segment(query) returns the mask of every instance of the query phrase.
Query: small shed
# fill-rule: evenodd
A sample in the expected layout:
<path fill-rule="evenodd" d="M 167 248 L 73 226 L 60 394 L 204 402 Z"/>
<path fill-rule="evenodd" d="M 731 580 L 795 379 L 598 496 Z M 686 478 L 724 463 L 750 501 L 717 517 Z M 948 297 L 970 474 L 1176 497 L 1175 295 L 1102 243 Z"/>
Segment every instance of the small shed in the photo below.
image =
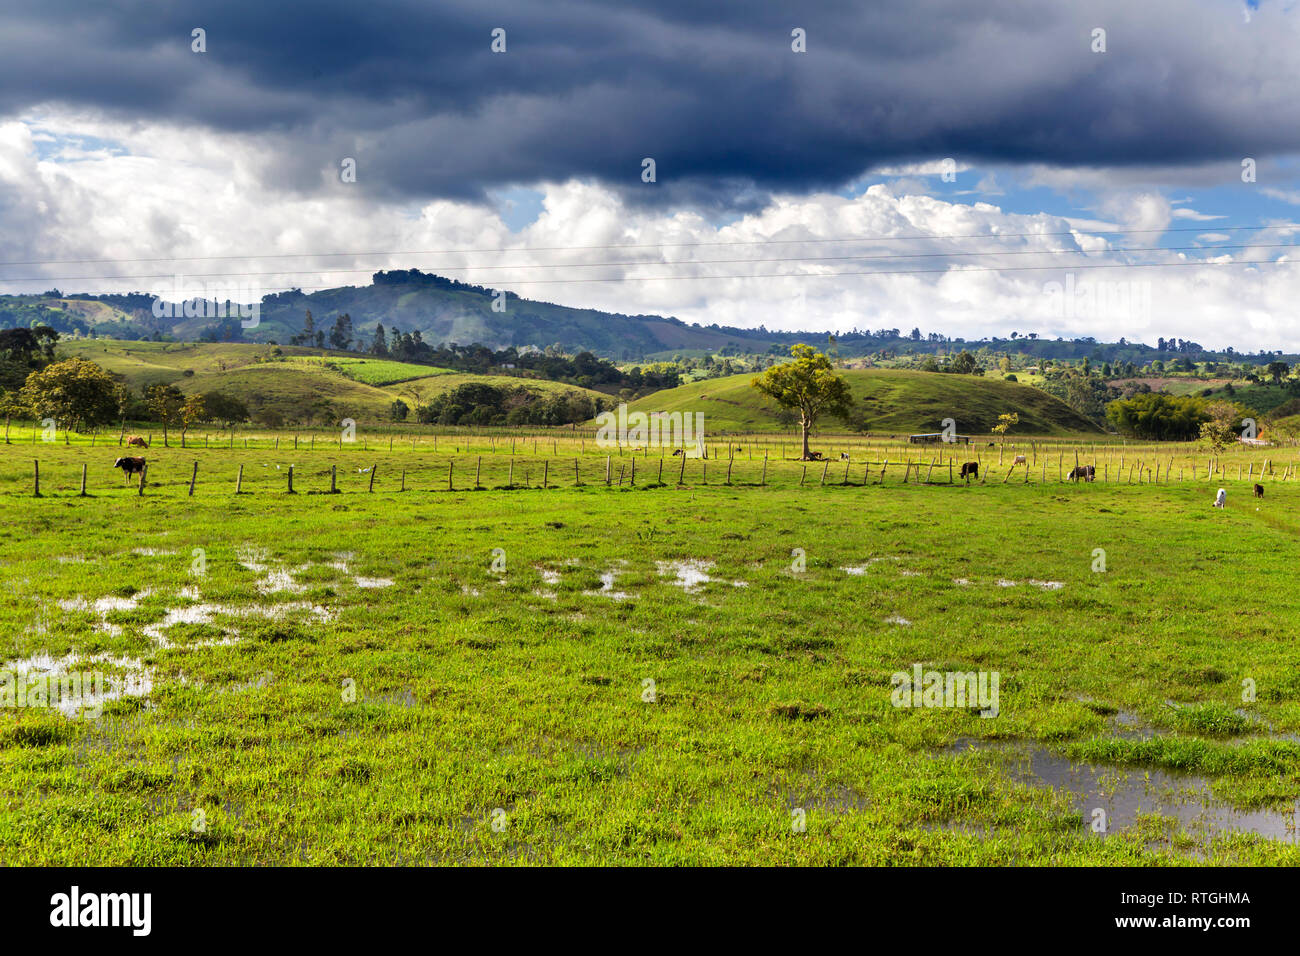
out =
<path fill-rule="evenodd" d="M 925 433 L 910 435 L 909 442 L 916 444 L 939 443 L 955 443 L 970 444 L 972 441 L 972 437 L 967 435 L 959 435 L 945 436 L 945 432 L 937 433 Z"/>

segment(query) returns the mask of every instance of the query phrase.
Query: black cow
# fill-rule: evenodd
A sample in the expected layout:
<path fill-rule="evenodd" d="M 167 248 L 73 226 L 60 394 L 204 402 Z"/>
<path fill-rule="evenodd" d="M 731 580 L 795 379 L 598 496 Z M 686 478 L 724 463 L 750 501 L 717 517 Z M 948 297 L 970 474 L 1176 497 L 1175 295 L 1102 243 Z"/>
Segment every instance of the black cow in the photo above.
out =
<path fill-rule="evenodd" d="M 968 485 L 971 477 L 978 479 L 979 475 L 979 466 L 978 462 L 967 462 L 962 465 L 960 471 L 960 477 L 966 480 Z"/>
<path fill-rule="evenodd" d="M 1264 487 L 1260 484 L 1256 483 L 1254 486 L 1254 496 L 1257 498 L 1262 498 L 1264 495 Z"/>
<path fill-rule="evenodd" d="M 1067 476 L 1067 480 L 1077 481 L 1081 479 L 1090 482 L 1095 480 L 1095 466 L 1091 465 L 1078 465 Z"/>
<path fill-rule="evenodd" d="M 142 457 L 120 457 L 114 462 L 114 468 L 121 468 L 128 483 L 132 474 L 143 473 L 147 461 Z"/>

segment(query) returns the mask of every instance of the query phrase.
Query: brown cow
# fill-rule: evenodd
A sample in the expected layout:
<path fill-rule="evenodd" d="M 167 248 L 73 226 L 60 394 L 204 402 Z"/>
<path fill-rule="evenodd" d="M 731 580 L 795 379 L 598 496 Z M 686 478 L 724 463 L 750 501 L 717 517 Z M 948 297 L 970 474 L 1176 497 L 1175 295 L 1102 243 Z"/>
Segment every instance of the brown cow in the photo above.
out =
<path fill-rule="evenodd" d="M 114 464 L 114 468 L 121 468 L 128 483 L 132 474 L 143 473 L 147 461 L 142 457 L 119 457 Z"/>
<path fill-rule="evenodd" d="M 960 477 L 966 480 L 967 485 L 971 477 L 978 479 L 979 475 L 979 466 L 978 462 L 967 462 L 962 465 L 960 471 Z"/>
<path fill-rule="evenodd" d="M 1264 495 L 1264 489 L 1263 485 L 1256 483 L 1254 486 L 1254 496 L 1257 498 L 1262 498 Z"/>
<path fill-rule="evenodd" d="M 148 442 L 145 438 L 135 435 L 127 437 L 126 444 L 129 446 L 148 447 Z"/>

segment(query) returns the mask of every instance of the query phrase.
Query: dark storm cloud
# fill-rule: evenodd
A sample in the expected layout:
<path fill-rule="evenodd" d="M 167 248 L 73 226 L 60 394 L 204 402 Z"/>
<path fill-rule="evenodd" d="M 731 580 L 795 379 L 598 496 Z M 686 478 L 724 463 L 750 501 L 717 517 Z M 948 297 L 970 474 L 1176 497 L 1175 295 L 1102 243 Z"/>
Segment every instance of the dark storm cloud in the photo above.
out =
<path fill-rule="evenodd" d="M 46 105 L 96 109 L 116 118 L 172 121 L 263 138 L 275 157 L 262 173 L 275 187 L 306 193 L 330 187 L 342 156 L 357 158 L 360 186 L 389 196 L 474 198 L 499 185 L 593 176 L 638 198 L 737 208 L 758 205 L 765 190 L 802 190 L 840 185 L 873 166 L 952 156 L 968 162 L 1036 162 L 1066 167 L 1223 163 L 1227 181 L 1243 156 L 1264 157 L 1294 151 L 1300 138 L 1291 18 L 1257 11 L 1251 24 L 1229 0 L 1118 0 L 1062 5 L 1006 0 L 817 3 L 693 2 L 338 2 L 284 5 L 261 0 L 198 4 L 47 0 L 4 15 L 0 44 L 0 114 Z M 507 29 L 508 53 L 491 54 L 489 33 L 495 26 Z M 657 161 L 659 183 L 641 184 L 641 159 Z M 192 28 L 207 30 L 207 54 L 190 53 Z M 790 31 L 807 29 L 808 53 L 792 53 Z M 1092 28 L 1107 29 L 1107 53 L 1090 50 Z"/>

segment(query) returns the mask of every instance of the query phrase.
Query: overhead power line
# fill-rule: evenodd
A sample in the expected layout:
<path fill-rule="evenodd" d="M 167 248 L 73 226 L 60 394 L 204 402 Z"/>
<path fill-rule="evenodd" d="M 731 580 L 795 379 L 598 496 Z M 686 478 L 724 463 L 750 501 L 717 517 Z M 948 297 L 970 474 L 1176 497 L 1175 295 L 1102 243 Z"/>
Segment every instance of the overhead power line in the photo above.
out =
<path fill-rule="evenodd" d="M 495 265 L 483 266 L 434 265 L 424 267 L 442 273 L 510 269 L 554 269 L 693 265 L 700 266 L 752 263 L 863 261 L 908 259 L 1031 256 L 1085 255 L 1089 253 L 1076 249 L 1049 250 L 1000 250 L 953 252 L 911 253 L 853 256 L 807 256 L 701 260 L 695 259 L 660 261 L 649 260 L 584 263 Z M 1202 246 L 1142 247 L 1123 247 L 1105 250 L 1106 254 L 1145 252 L 1218 252 L 1225 249 L 1300 248 L 1297 243 L 1244 243 L 1217 245 L 1211 248 Z M 190 273 L 182 277 L 192 279 L 371 273 L 372 269 L 324 269 Z M 40 276 L 0 278 L 0 283 L 89 281 L 118 281 L 173 278 L 174 272 L 118 275 Z M 546 282 L 639 280 L 653 277 L 628 276 L 565 280 L 499 279 L 494 281 L 506 284 Z M 1156 267 L 1162 263 L 1114 263 L 1102 265 L 1085 264 L 1089 267 Z M 703 275 L 681 275 L 661 278 L 685 279 L 696 278 L 735 278 Z M 837 273 L 842 274 L 906 274 L 882 271 L 875 273 Z M 985 271 L 1015 271 L 1017 267 L 1005 267 Z M 1214 264 L 1200 259 L 1192 263 Z M 913 270 L 914 271 L 950 271 L 944 270 Z M 1047 268 L 1062 268 L 1056 265 Z"/>
<path fill-rule="evenodd" d="M 1133 235 L 1198 232 L 1232 232 L 1300 229 L 1300 224 L 1283 223 L 1270 225 L 1174 227 L 1159 229 L 1080 229 L 1054 232 L 940 234 L 925 234 L 882 236 L 855 236 L 832 238 L 779 238 L 674 242 L 597 244 L 589 245 L 510 247 L 472 249 L 408 250 L 350 252 L 260 253 L 229 255 L 129 257 L 13 260 L 0 262 L 0 266 L 152 262 L 220 261 L 253 259 L 312 258 L 520 253 L 726 246 L 821 244 L 847 244 L 861 242 L 939 241 L 977 239 L 1051 238 L 1081 235 Z"/>
<path fill-rule="evenodd" d="M 982 267 L 958 269 L 880 270 L 821 273 L 795 272 L 713 276 L 667 275 L 663 276 L 599 277 L 593 278 L 519 280 L 508 283 L 512 285 L 605 283 L 615 282 L 697 280 L 763 279 L 774 278 L 825 279 L 852 277 L 893 276 L 928 274 L 967 275 L 977 273 L 1000 272 L 1059 271 L 1103 269 L 1137 269 L 1263 265 L 1287 266 L 1300 264 L 1300 259 L 1285 260 L 1236 260 L 1228 262 L 1212 262 L 1201 260 L 1170 263 L 1123 263 L 1006 267 Z M 299 291 L 341 288 L 333 284 L 297 285 L 291 287 Z"/>

